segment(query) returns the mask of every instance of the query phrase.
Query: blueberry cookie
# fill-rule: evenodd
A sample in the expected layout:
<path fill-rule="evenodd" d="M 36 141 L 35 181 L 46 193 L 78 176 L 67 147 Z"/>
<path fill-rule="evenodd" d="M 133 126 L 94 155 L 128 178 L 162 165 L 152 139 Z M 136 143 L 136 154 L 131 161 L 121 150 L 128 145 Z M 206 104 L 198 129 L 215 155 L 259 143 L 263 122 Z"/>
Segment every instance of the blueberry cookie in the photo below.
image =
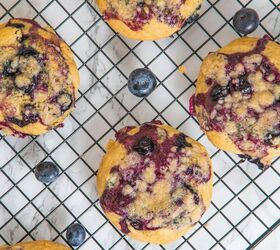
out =
<path fill-rule="evenodd" d="M 196 93 L 193 99 L 195 112 L 198 121 L 212 143 L 222 150 L 233 152 L 258 164 L 260 168 L 264 168 L 270 165 L 272 158 L 280 155 L 280 45 L 272 41 L 266 36 L 263 38 L 241 38 L 234 41 L 214 53 L 210 53 L 205 59 L 202 65 L 198 79 Z"/>
<path fill-rule="evenodd" d="M 5 134 L 21 136 L 28 135 L 39 135 L 44 133 L 53 128 L 60 126 L 64 119 L 70 114 L 75 102 L 75 94 L 77 91 L 79 83 L 79 75 L 71 51 L 64 41 L 58 38 L 50 28 L 43 28 L 33 21 L 26 19 L 12 19 L 7 23 L 0 25 L 0 127 Z"/>
<path fill-rule="evenodd" d="M 32 242 L 26 242 L 17 244 L 13 246 L 0 246 L 0 250 L 69 250 L 71 249 L 63 245 L 49 241 L 34 241 Z"/>
<path fill-rule="evenodd" d="M 116 141 L 110 141 L 107 147 L 107 151 L 100 166 L 97 178 L 97 187 L 101 205 L 109 220 L 124 233 L 135 239 L 147 242 L 161 244 L 168 243 L 177 239 L 183 235 L 197 223 L 210 204 L 212 193 L 212 179 L 213 175 L 211 162 L 205 149 L 202 145 L 172 127 L 156 122 L 143 124 L 139 127 L 126 127 L 116 133 Z"/>
<path fill-rule="evenodd" d="M 142 0 L 97 0 L 97 3 L 105 19 L 115 31 L 129 38 L 139 40 L 154 40 L 170 36 L 181 28 L 184 24 L 194 20 L 203 0 Z"/>

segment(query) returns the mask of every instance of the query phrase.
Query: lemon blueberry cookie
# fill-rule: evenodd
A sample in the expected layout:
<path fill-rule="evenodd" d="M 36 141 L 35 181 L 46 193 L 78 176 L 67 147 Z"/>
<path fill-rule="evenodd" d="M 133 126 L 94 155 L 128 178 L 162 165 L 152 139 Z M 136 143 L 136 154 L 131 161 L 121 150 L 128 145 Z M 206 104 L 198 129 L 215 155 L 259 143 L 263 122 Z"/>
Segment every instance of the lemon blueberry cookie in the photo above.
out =
<path fill-rule="evenodd" d="M 235 40 L 223 48 L 214 53 L 210 53 L 205 59 L 202 65 L 198 79 L 196 93 L 193 100 L 195 114 L 202 128 L 206 133 L 211 142 L 221 149 L 236 153 L 249 160 L 257 164 L 260 168 L 264 168 L 270 165 L 272 158 L 280 155 L 280 45 L 272 41 L 266 36 L 263 38 L 242 38 Z"/>
<path fill-rule="evenodd" d="M 70 114 L 75 102 L 75 94 L 78 88 L 79 82 L 79 75 L 71 51 L 64 41 L 57 37 L 53 31 L 49 28 L 43 28 L 35 22 L 28 19 L 12 19 L 8 22 L 0 25 L 0 128 L 7 134 L 22 136 L 27 135 L 40 135 L 60 125 L 66 117 Z"/>
<path fill-rule="evenodd" d="M 71 249 L 63 245 L 49 241 L 34 241 L 32 242 L 27 242 L 19 243 L 15 245 L 11 246 L 0 246 L 0 250 L 69 250 Z"/>
<path fill-rule="evenodd" d="M 169 0 L 171 1 L 163 0 L 97 0 L 97 3 L 105 19 L 115 31 L 129 38 L 139 40 L 154 40 L 170 36 L 177 31 L 187 22 L 192 20 L 197 14 L 203 0 Z"/>
<path fill-rule="evenodd" d="M 97 178 L 97 187 L 101 205 L 109 220 L 124 233 L 135 239 L 147 242 L 160 244 L 168 243 L 177 239 L 183 235 L 197 223 L 210 204 L 212 193 L 212 165 L 205 148 L 199 143 L 175 129 L 160 122 L 144 123 L 138 127 L 126 127 L 117 132 L 115 141 L 109 141 L 108 150 L 101 163 Z"/>

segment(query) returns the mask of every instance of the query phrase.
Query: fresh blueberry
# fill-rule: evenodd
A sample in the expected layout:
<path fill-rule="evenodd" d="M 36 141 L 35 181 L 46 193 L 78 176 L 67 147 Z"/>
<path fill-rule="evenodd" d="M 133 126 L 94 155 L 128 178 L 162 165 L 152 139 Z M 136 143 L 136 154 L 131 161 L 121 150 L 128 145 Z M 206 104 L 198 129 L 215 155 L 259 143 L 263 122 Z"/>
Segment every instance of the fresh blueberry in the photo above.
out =
<path fill-rule="evenodd" d="M 216 85 L 213 89 L 211 93 L 211 99 L 214 101 L 216 101 L 224 99 L 229 93 L 229 89 L 226 85 L 226 87 L 218 85 Z"/>
<path fill-rule="evenodd" d="M 138 142 L 138 143 L 133 146 L 133 149 L 141 155 L 146 155 L 152 152 L 153 152 L 154 148 L 154 144 L 152 140 L 151 139 L 147 137 L 145 137 L 141 138 Z"/>
<path fill-rule="evenodd" d="M 155 88 L 157 83 L 155 75 L 148 69 L 144 68 L 140 68 L 135 70 L 130 74 L 128 84 L 129 91 L 134 95 L 138 97 L 145 97 L 149 95 Z"/>
<path fill-rule="evenodd" d="M 86 237 L 86 231 L 84 227 L 80 224 L 79 223 L 75 223 L 68 227 L 66 234 L 66 237 L 68 242 L 71 246 L 76 247 L 80 246 L 84 241 Z"/>
<path fill-rule="evenodd" d="M 255 30 L 256 30 L 259 24 L 259 17 L 256 11 L 252 9 L 248 8 L 244 8 L 236 12 L 236 13 L 233 18 L 233 25 L 236 30 L 237 31 L 243 34 L 247 34 L 251 33 Z"/>
<path fill-rule="evenodd" d="M 59 168 L 52 162 L 40 162 L 35 168 L 35 177 L 41 182 L 47 184 L 52 182 L 58 177 L 59 173 Z"/>

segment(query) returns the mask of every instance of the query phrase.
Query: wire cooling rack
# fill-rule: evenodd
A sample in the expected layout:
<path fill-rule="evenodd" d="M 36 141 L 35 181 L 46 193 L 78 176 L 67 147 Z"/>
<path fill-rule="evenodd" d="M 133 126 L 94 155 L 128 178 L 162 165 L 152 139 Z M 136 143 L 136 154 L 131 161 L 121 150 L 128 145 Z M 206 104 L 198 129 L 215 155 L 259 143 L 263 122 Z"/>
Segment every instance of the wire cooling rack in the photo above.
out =
<path fill-rule="evenodd" d="M 240 35 L 235 32 L 231 23 L 233 14 L 242 7 L 250 7 L 258 9 L 262 22 L 255 35 L 269 34 L 275 40 L 279 39 L 280 33 L 280 0 L 207 0 L 203 5 L 200 17 L 196 23 L 186 26 L 171 38 L 153 42 L 138 42 L 128 40 L 114 33 L 102 19 L 93 2 L 85 0 L 0 0 L 0 19 L 2 23 L 12 17 L 26 17 L 34 19 L 42 24 L 49 24 L 63 37 L 73 50 L 81 75 L 81 85 L 78 97 L 77 108 L 65 123 L 65 127 L 51 132 L 44 136 L 19 139 L 0 136 L 0 243 L 13 243 L 24 240 L 49 239 L 66 243 L 65 233 L 68 226 L 75 221 L 82 223 L 87 229 L 87 239 L 79 249 L 93 250 L 100 249 L 230 249 L 253 249 L 275 229 L 279 226 L 279 211 L 280 195 L 279 184 L 280 160 L 276 159 L 268 170 L 262 172 L 250 163 L 243 163 L 237 156 L 218 150 L 211 145 L 200 129 L 195 118 L 191 117 L 188 108 L 188 99 L 194 92 L 199 65 L 206 54 L 222 46 Z M 159 119 L 180 129 L 207 146 L 215 167 L 214 186 L 214 197 L 210 208 L 193 230 L 171 245 L 155 246 L 135 241 L 123 235 L 108 222 L 101 210 L 95 188 L 98 165 L 108 139 L 113 137 L 115 131 L 125 125 L 137 124 L 154 119 Z M 126 83 L 128 75 L 133 68 L 147 66 L 156 73 L 159 83 L 154 93 L 146 99 L 138 99 L 130 95 L 127 91 Z M 43 185 L 34 180 L 33 167 L 39 162 L 47 159 L 52 160 L 60 166 L 61 174 L 58 180 L 50 185 Z M 178 66 L 184 66 L 187 72 L 183 73 L 178 71 Z"/>

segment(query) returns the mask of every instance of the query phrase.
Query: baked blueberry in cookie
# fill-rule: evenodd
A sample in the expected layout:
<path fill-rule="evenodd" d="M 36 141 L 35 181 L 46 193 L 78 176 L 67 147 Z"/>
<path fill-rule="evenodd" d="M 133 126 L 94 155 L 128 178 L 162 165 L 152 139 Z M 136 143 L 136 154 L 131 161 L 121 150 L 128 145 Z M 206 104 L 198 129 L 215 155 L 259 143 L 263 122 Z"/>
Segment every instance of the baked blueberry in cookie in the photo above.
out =
<path fill-rule="evenodd" d="M 9 246 L 0 246 L 0 250 L 39 250 L 69 250 L 71 249 L 61 244 L 55 243 L 56 242 L 46 241 L 43 240 L 41 241 L 26 242 L 15 244 L 17 245 Z"/>
<path fill-rule="evenodd" d="M 169 0 L 171 1 L 163 0 L 97 0 L 97 3 L 105 19 L 114 30 L 131 39 L 144 40 L 154 40 L 170 36 L 174 33 L 179 30 L 185 25 L 194 21 L 197 19 L 199 9 L 203 0 Z"/>
<path fill-rule="evenodd" d="M 138 240 L 160 244 L 171 242 L 182 236 L 197 223 L 210 204 L 212 193 L 212 180 L 213 176 L 211 162 L 205 149 L 202 145 L 173 128 L 157 121 L 150 123 L 146 123 L 138 127 L 126 127 L 117 132 L 115 141 L 109 141 L 108 150 L 101 163 L 97 178 L 97 186 L 101 205 L 109 220 L 124 233 Z"/>
<path fill-rule="evenodd" d="M 261 168 L 269 166 L 272 158 L 280 155 L 280 45 L 266 36 L 263 38 L 240 38 L 214 53 L 210 53 L 203 62 L 197 84 L 196 95 L 191 99 L 194 108 L 195 114 L 202 128 L 206 133 L 208 137 L 218 148 L 236 153 L 256 164 Z"/>
<path fill-rule="evenodd" d="M 69 47 L 59 38 L 55 34 L 50 28 L 43 28 L 34 21 L 26 19 L 12 19 L 8 22 L 0 25 L 0 128 L 7 134 L 20 136 L 29 135 L 40 135 L 60 125 L 63 121 L 70 113 L 74 106 L 75 98 L 79 82 L 79 75 Z"/>

